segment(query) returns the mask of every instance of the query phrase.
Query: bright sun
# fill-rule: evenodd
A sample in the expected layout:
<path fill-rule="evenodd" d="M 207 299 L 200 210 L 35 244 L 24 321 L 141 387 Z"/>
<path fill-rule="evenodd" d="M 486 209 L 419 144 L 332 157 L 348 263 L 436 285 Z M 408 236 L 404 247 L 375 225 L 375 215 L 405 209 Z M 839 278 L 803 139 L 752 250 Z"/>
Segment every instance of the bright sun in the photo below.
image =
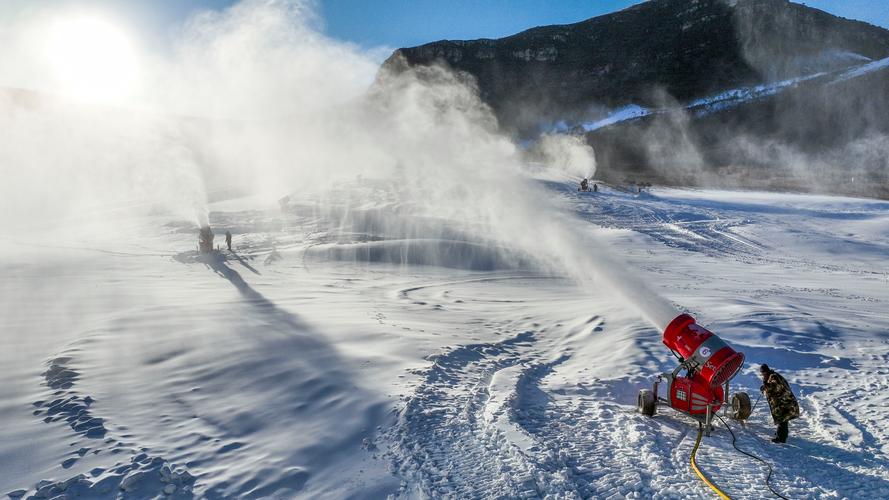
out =
<path fill-rule="evenodd" d="M 125 32 L 113 23 L 98 16 L 84 16 L 59 19 L 52 24 L 46 36 L 46 54 L 51 70 L 62 93 L 84 100 L 105 103 L 119 103 L 132 95 L 137 90 L 139 77 L 139 65 L 134 48 Z"/>

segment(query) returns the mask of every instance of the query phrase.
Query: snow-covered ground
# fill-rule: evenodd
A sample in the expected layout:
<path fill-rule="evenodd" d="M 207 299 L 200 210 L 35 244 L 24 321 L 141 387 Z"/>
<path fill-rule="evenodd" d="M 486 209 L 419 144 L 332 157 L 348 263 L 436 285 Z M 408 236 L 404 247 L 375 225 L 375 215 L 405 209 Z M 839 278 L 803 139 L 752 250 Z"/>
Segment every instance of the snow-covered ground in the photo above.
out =
<path fill-rule="evenodd" d="M 0 495 L 116 497 L 395 497 L 710 498 L 713 494 L 688 468 L 697 426 L 690 419 L 663 407 L 653 419 L 635 413 L 636 392 L 673 364 L 659 334 L 605 282 L 582 288 L 566 277 L 539 272 L 508 249 L 492 249 L 469 242 L 353 231 L 294 201 L 286 211 L 247 197 L 210 206 L 218 244 L 225 229 L 235 233 L 235 250 L 204 260 L 194 254 L 195 229 L 159 214 L 72 231 L 49 228 L 0 240 L 3 255 L 0 412 Z M 802 417 L 792 422 L 790 442 L 782 447 L 768 442 L 774 430 L 763 400 L 746 426 L 729 421 L 740 446 L 774 466 L 773 486 L 789 498 L 889 498 L 889 227 L 889 202 L 792 194 L 656 189 L 638 196 L 605 187 L 598 193 L 578 193 L 573 183 L 549 180 L 545 192 L 561 199 L 577 216 L 576 230 L 606 241 L 654 289 L 746 354 L 748 362 L 734 384 L 757 398 L 757 364 L 766 362 L 787 377 L 801 401 Z M 701 469 L 735 498 L 767 498 L 766 467 L 734 450 L 721 423 L 697 453 Z M 360 214 L 377 216 L 388 207 L 361 206 Z"/>

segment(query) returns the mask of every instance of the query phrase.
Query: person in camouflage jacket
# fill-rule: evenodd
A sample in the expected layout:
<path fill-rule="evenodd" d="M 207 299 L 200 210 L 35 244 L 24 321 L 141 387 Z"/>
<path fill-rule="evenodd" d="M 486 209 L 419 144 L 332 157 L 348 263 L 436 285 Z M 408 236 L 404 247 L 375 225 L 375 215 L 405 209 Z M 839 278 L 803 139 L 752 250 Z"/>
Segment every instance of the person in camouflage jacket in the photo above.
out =
<path fill-rule="evenodd" d="M 773 419 L 778 426 L 776 436 L 772 441 L 778 443 L 785 443 L 789 434 L 788 422 L 800 415 L 799 406 L 787 381 L 778 373 L 763 364 L 760 369 L 763 380 L 763 384 L 760 389 L 765 394 L 770 406 Z"/>

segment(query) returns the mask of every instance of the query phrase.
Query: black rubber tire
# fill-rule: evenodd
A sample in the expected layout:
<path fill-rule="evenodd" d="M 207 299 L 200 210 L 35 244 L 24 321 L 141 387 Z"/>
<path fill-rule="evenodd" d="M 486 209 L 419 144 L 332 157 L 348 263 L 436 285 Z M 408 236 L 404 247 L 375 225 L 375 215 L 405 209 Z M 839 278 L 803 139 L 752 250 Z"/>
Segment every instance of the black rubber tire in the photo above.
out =
<path fill-rule="evenodd" d="M 651 417 L 654 416 L 656 409 L 656 401 L 653 392 L 647 389 L 644 389 L 639 392 L 637 403 L 637 410 L 644 415 Z"/>
<path fill-rule="evenodd" d="M 732 399 L 732 419 L 743 421 L 750 417 L 752 411 L 750 398 L 748 394 L 744 392 L 738 392 L 733 394 Z"/>

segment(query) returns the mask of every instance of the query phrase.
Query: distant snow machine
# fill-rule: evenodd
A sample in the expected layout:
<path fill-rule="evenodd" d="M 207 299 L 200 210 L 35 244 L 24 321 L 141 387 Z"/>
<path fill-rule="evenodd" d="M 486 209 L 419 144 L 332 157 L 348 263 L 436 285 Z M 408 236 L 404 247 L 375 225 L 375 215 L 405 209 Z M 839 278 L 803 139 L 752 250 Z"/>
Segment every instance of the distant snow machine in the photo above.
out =
<path fill-rule="evenodd" d="M 205 254 L 213 252 L 214 249 L 213 244 L 214 236 L 209 225 L 200 228 L 199 235 L 199 243 L 198 241 L 199 252 Z"/>
<path fill-rule="evenodd" d="M 729 394 L 729 383 L 743 365 L 744 355 L 730 347 L 716 335 L 697 324 L 695 319 L 687 314 L 682 314 L 671 321 L 664 331 L 663 342 L 681 362 L 672 372 L 658 375 L 651 390 L 644 389 L 639 392 L 637 404 L 638 411 L 647 416 L 654 416 L 658 403 L 663 403 L 700 421 L 709 435 L 713 417 L 726 401 Z M 751 413 L 750 397 L 743 391 L 733 394 L 731 418 L 745 421 Z M 662 382 L 667 388 L 667 398 L 659 398 L 658 389 Z M 685 376 L 679 375 L 682 370 L 687 371 Z"/>

